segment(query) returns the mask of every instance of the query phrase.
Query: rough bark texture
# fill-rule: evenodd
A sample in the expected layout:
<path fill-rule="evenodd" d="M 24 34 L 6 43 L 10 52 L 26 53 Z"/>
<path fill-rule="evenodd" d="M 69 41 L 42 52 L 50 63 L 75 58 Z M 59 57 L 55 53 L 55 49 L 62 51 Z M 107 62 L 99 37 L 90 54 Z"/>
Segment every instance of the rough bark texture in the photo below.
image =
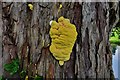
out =
<path fill-rule="evenodd" d="M 27 69 L 28 73 L 28 76 L 35 75 L 37 71 L 37 73 L 45 78 L 111 78 L 112 72 L 112 56 L 110 48 L 109 39 L 109 35 L 112 28 L 116 23 L 118 21 L 117 17 L 118 13 L 119 6 L 118 8 L 118 3 L 94 3 L 62 3 L 63 6 L 59 13 L 58 10 L 60 3 L 44 3 L 36 2 L 38 3 L 33 3 L 34 9 L 32 12 L 27 5 L 29 3 L 16 3 L 12 2 L 14 3 L 0 3 L 0 16 L 0 70 L 0 75 L 3 75 L 2 74 L 6 77 L 12 77 L 5 71 L 3 71 L 2 64 L 3 63 L 4 64 L 8 63 L 13 59 L 17 57 L 20 59 L 20 69 Z M 77 30 L 78 34 L 77 40 L 75 45 L 74 46 L 72 54 L 71 52 L 71 57 L 69 61 L 65 62 L 64 66 L 60 67 L 58 63 L 52 55 L 49 50 L 49 46 L 51 42 L 50 40 L 49 33 L 50 26 L 49 25 L 50 20 L 56 20 L 61 16 L 63 16 L 70 19 L 72 23 L 76 25 Z M 18 77 L 16 74 L 14 77 Z"/>
<path fill-rule="evenodd" d="M 2 62 L 3 57 L 2 59 L 2 3 L 0 1 L 0 75 L 3 75 L 3 71 Z"/>

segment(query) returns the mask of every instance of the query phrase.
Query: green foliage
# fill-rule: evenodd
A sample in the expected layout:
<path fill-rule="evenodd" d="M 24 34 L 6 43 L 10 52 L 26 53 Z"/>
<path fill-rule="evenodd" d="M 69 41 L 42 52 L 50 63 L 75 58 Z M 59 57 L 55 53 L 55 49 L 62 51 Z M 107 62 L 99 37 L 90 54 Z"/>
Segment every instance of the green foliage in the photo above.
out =
<path fill-rule="evenodd" d="M 120 45 L 120 40 L 112 40 L 114 39 L 110 40 L 110 43 L 113 44 Z"/>
<path fill-rule="evenodd" d="M 120 27 L 115 27 L 117 28 L 113 28 L 110 38 L 110 43 L 113 44 L 120 45 Z"/>
<path fill-rule="evenodd" d="M 3 76 L 0 76 L 0 80 L 5 80 Z"/>
<path fill-rule="evenodd" d="M 117 27 L 113 28 L 112 32 L 111 37 L 115 37 L 116 35 L 120 40 L 120 27 Z"/>
<path fill-rule="evenodd" d="M 111 33 L 109 41 L 110 41 L 112 48 L 112 53 L 115 54 L 116 46 L 119 45 L 120 45 L 120 20 L 119 22 L 116 26 L 116 27 L 113 28 Z"/>
<path fill-rule="evenodd" d="M 26 70 L 22 70 L 20 73 L 20 77 L 23 78 L 25 78 L 26 74 Z"/>
<path fill-rule="evenodd" d="M 4 69 L 8 72 L 9 72 L 11 76 L 12 76 L 18 72 L 20 77 L 20 78 L 24 79 L 25 78 L 27 73 L 26 70 L 27 69 L 23 69 L 21 72 L 19 69 L 19 59 L 18 58 L 14 59 L 10 62 L 12 63 L 4 64 Z M 32 76 L 30 77 L 34 80 L 43 80 L 43 76 L 39 76 L 37 73 L 36 75 L 32 77 Z M 0 80 L 5 80 L 2 75 L 1 77 L 0 75 Z"/>
<path fill-rule="evenodd" d="M 2 76 L 0 76 L 0 80 L 3 80 Z"/>
<path fill-rule="evenodd" d="M 110 41 L 112 48 L 112 53 L 115 55 L 116 46 L 119 45 L 120 45 L 120 25 L 117 25 L 117 26 L 113 28 L 111 33 L 109 41 Z M 119 23 L 120 23 L 120 22 L 119 21 Z"/>
<path fill-rule="evenodd" d="M 18 57 L 17 59 L 13 59 L 11 63 L 7 64 L 4 65 L 4 69 L 11 74 L 9 75 L 13 75 L 12 76 L 18 72 L 19 68 L 19 62 Z"/>
<path fill-rule="evenodd" d="M 2 76 L 0 76 L 0 80 L 2 80 Z"/>
<path fill-rule="evenodd" d="M 43 80 L 43 77 L 38 75 L 37 74 L 34 78 L 34 80 Z"/>

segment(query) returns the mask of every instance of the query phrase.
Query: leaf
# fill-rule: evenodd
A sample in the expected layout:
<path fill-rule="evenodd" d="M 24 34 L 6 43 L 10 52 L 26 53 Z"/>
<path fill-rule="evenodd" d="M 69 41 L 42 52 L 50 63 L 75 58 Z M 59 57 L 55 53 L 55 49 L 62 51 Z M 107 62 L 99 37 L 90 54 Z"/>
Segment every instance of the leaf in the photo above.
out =
<path fill-rule="evenodd" d="M 4 69 L 11 74 L 9 75 L 13 75 L 12 76 L 18 72 L 19 68 L 19 60 L 18 59 L 14 59 L 13 61 L 12 59 L 12 62 L 4 65 Z"/>
<path fill-rule="evenodd" d="M 43 80 L 43 76 L 35 75 L 34 80 Z"/>
<path fill-rule="evenodd" d="M 0 80 L 5 80 L 3 76 L 0 76 Z"/>
<path fill-rule="evenodd" d="M 26 76 L 26 70 L 22 70 L 20 73 L 20 77 L 23 78 Z"/>
<path fill-rule="evenodd" d="M 2 80 L 2 76 L 0 76 L 0 80 Z"/>

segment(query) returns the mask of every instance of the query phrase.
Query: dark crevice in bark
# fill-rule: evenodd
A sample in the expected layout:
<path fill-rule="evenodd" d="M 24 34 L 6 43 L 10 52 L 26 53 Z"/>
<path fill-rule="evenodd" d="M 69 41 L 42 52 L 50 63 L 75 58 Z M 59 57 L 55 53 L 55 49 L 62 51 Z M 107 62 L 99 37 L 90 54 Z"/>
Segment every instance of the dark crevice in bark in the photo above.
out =
<path fill-rule="evenodd" d="M 98 59 L 97 54 L 98 56 L 99 45 L 100 41 L 98 42 L 96 42 L 95 47 L 95 53 L 96 51 L 95 55 L 96 65 L 95 69 L 96 75 L 96 79 L 98 75 L 97 68 L 98 70 Z M 98 20 L 98 15 L 99 15 L 98 11 L 98 7 L 99 3 L 96 3 L 95 7 L 96 9 L 96 23 L 97 23 L 96 27 L 99 27 Z"/>
<path fill-rule="evenodd" d="M 102 4 L 97 2 L 95 7 L 96 9 L 96 27 L 98 27 L 99 33 L 99 41 L 101 42 L 103 39 L 103 33 L 101 32 L 105 32 L 102 30 L 104 30 L 104 26 L 103 25 L 105 24 L 102 24 L 102 19 L 101 18 L 103 17 L 102 13 L 103 15 L 102 10 L 102 9 L 100 5 Z M 102 15 L 99 15 L 100 14 Z"/>
<path fill-rule="evenodd" d="M 3 17 L 8 18 L 9 18 L 9 17 L 11 13 L 11 8 L 13 4 L 13 2 L 9 3 L 11 4 L 5 5 L 3 6 L 4 3 L 2 3 L 2 9 L 4 13 Z"/>
<path fill-rule="evenodd" d="M 92 63 L 90 57 L 90 43 L 88 43 L 88 53 L 89 65 L 88 70 L 92 67 Z"/>
<path fill-rule="evenodd" d="M 27 46 L 28 54 L 28 64 L 32 63 L 31 62 L 31 54 L 30 56 L 31 52 L 30 54 L 31 46 L 30 47 L 29 42 Z"/>
<path fill-rule="evenodd" d="M 73 11 L 74 9 L 74 15 L 75 13 L 74 17 L 73 22 L 76 26 L 76 29 L 78 33 L 76 42 L 80 45 L 81 45 L 82 41 L 82 36 L 80 35 L 82 35 L 81 31 L 82 21 L 82 5 L 78 4 L 80 3 L 75 3 L 74 6 Z"/>
<path fill-rule="evenodd" d="M 47 56 L 46 50 L 48 49 L 44 48 L 42 50 L 42 57 L 40 57 L 44 59 L 44 61 L 42 63 L 43 67 L 44 65 L 43 71 L 44 69 L 44 74 L 43 75 L 45 79 L 47 77 L 46 72 L 47 74 L 46 70 L 46 66 L 45 68 L 46 64 L 46 60 Z"/>
<path fill-rule="evenodd" d="M 86 68 L 85 72 L 86 76 L 86 79 L 89 78 L 88 75 L 89 77 L 88 72 L 89 68 L 90 70 L 91 64 L 89 52 L 90 47 L 89 40 L 89 32 L 88 28 L 86 28 L 84 41 L 83 44 L 85 47 L 84 48 L 84 52 L 83 50 L 84 55 L 85 59 L 84 57 L 85 62 L 85 66 Z"/>
<path fill-rule="evenodd" d="M 21 57 L 20 62 L 21 66 L 21 70 L 23 70 L 24 66 L 23 68 L 25 58 L 27 58 L 26 55 L 27 53 L 28 55 L 27 51 L 27 47 L 28 43 L 27 40 L 26 40 L 21 47 Z"/>
<path fill-rule="evenodd" d="M 115 5 L 115 3 L 109 2 L 109 27 L 110 25 L 109 30 L 109 35 L 110 33 L 111 32 L 113 27 L 117 27 L 120 23 L 120 18 L 119 20 L 120 14 L 120 2 L 118 2 L 118 6 Z"/>
<path fill-rule="evenodd" d="M 73 51 L 74 51 L 73 56 L 74 57 L 73 60 L 73 64 L 74 66 L 73 67 L 73 71 L 72 69 L 73 73 L 73 78 L 75 78 L 75 67 L 76 55 L 76 44 L 74 44 Z"/>
<path fill-rule="evenodd" d="M 98 58 L 97 60 L 98 56 L 97 58 L 99 48 L 97 44 L 95 44 L 95 53 L 96 51 L 95 55 L 96 65 L 95 69 L 96 75 L 96 79 L 98 74 L 98 72 L 97 74 L 98 64 Z"/>
<path fill-rule="evenodd" d="M 105 59 L 107 66 L 109 64 L 108 61 L 108 57 L 111 53 L 110 48 L 107 44 L 106 47 Z"/>
<path fill-rule="evenodd" d="M 75 48 L 73 50 L 76 51 L 77 49 L 76 49 L 76 44 L 78 44 L 78 45 L 82 46 L 82 36 L 81 36 L 82 34 L 81 34 L 81 26 L 82 26 L 82 5 L 80 5 L 79 3 L 74 3 L 74 7 L 73 7 L 73 10 L 75 15 L 74 15 L 74 18 L 73 18 L 73 24 L 75 24 L 78 35 L 77 35 L 77 40 L 76 40 L 76 43 L 75 46 L 74 46 Z M 75 54 L 75 60 L 74 61 L 75 61 L 75 64 L 76 64 L 76 57 L 78 57 L 80 59 L 80 57 L 78 57 L 79 55 L 81 53 L 79 52 L 79 54 L 76 54 L 76 52 L 74 54 Z M 77 71 L 76 74 L 74 74 L 75 76 L 74 77 L 76 80 L 79 75 Z M 81 52 L 81 47 L 78 48 L 80 49 Z M 75 70 L 75 67 L 74 67 Z M 75 65 L 76 66 L 76 65 Z M 74 71 L 75 72 L 75 71 Z"/>
<path fill-rule="evenodd" d="M 109 24 L 112 24 L 113 26 L 113 24 L 116 20 L 116 16 L 115 18 L 116 12 L 113 7 L 114 3 L 111 3 L 110 1 L 109 5 L 110 9 L 109 11 L 109 15 L 110 21 L 109 19 Z"/>
<path fill-rule="evenodd" d="M 37 60 L 32 62 L 34 63 L 32 64 L 39 64 L 39 63 L 41 60 L 43 48 L 42 47 L 41 51 L 42 52 L 37 55 L 35 56 L 37 56 Z"/>
<path fill-rule="evenodd" d="M 70 59 L 66 64 L 66 65 L 65 69 L 64 67 L 65 73 L 66 78 L 75 78 L 75 64 L 76 52 L 76 44 L 75 44 L 72 51 Z"/>

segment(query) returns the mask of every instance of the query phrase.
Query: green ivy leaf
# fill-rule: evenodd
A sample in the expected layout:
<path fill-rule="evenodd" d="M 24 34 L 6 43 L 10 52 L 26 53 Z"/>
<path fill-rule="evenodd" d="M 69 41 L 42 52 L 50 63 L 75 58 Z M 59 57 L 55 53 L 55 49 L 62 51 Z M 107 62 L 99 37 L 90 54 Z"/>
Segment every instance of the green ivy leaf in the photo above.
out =
<path fill-rule="evenodd" d="M 19 60 L 18 59 L 14 59 L 13 61 L 12 59 L 12 62 L 8 64 L 5 64 L 4 67 L 5 70 L 11 74 L 9 75 L 13 75 L 12 76 L 18 72 L 19 68 Z"/>

